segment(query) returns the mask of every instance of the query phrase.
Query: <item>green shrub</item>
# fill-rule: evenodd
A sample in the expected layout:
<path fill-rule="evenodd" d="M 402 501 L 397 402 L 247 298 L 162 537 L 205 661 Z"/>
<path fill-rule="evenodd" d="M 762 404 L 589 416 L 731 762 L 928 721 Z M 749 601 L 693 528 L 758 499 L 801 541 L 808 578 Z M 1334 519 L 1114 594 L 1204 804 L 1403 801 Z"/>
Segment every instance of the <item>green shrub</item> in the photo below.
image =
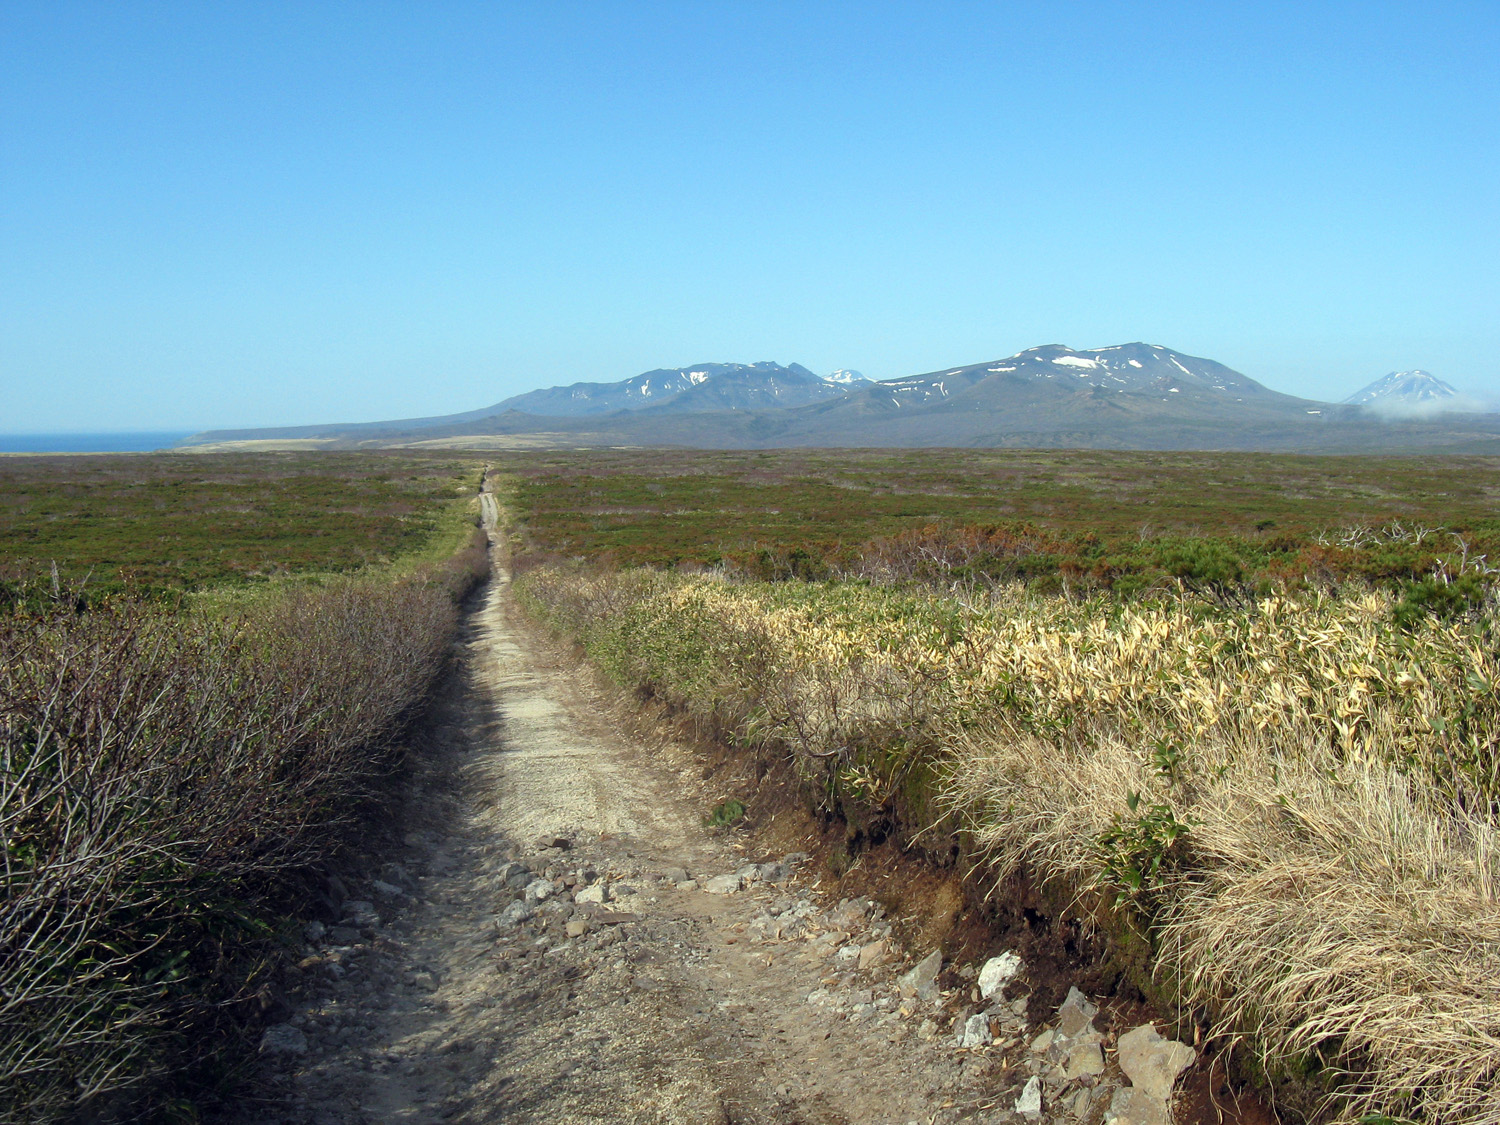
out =
<path fill-rule="evenodd" d="M 1429 578 L 1408 584 L 1404 587 L 1400 601 L 1392 609 L 1392 620 L 1400 629 L 1409 630 L 1415 628 L 1426 618 L 1434 617 L 1440 620 L 1451 620 L 1478 610 L 1485 603 L 1486 589 L 1476 575 L 1466 574 L 1450 581 Z"/>
<path fill-rule="evenodd" d="M 705 820 L 706 825 L 716 827 L 728 827 L 738 822 L 745 816 L 747 809 L 744 803 L 736 799 L 729 799 L 715 806 Z"/>

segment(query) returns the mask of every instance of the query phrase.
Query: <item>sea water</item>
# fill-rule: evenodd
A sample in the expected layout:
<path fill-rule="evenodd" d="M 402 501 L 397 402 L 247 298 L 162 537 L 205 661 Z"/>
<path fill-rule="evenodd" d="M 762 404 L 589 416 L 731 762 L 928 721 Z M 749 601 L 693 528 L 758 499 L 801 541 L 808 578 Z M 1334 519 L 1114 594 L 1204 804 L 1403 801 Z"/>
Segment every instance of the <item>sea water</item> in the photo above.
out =
<path fill-rule="evenodd" d="M 136 431 L 108 433 L 56 433 L 0 434 L 0 452 L 58 452 L 79 453 L 152 451 L 171 447 L 190 435 L 190 431 Z"/>

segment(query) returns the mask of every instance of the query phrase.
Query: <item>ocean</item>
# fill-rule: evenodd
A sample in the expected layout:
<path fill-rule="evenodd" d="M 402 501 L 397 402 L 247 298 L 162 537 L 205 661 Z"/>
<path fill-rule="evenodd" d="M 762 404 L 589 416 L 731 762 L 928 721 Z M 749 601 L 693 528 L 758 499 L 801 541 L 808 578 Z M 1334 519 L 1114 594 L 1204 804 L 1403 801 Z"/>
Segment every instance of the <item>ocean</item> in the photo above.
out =
<path fill-rule="evenodd" d="M 0 434 L 0 452 L 62 452 L 75 453 L 152 451 L 170 447 L 190 435 L 191 431 L 137 431 L 112 433 L 60 433 Z"/>

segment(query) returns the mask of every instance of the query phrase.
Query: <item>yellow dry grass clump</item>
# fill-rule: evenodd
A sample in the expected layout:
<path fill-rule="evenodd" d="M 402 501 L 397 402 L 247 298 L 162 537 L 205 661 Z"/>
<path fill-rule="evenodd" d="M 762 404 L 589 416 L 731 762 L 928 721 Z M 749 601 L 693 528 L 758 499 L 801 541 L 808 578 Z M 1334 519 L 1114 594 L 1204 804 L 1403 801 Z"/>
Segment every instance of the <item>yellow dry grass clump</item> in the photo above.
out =
<path fill-rule="evenodd" d="M 1275 1068 L 1332 1077 L 1341 1116 L 1378 1113 L 1433 1122 L 1500 1122 L 1500 906 L 1497 902 L 1500 680 L 1492 617 L 1396 629 L 1388 596 L 1275 598 L 1237 610 L 1184 600 L 1125 608 L 1001 590 L 977 602 L 852 583 L 764 585 L 638 572 L 597 575 L 541 569 L 522 585 L 534 605 L 583 641 L 611 673 L 733 727 L 741 738 L 786 748 L 831 798 L 939 809 L 961 826 L 990 880 L 1020 871 L 1078 894 L 1081 908 L 1146 928 L 1160 981 L 1187 1007 L 1210 1015 L 1223 1035 L 1245 1038 Z"/>

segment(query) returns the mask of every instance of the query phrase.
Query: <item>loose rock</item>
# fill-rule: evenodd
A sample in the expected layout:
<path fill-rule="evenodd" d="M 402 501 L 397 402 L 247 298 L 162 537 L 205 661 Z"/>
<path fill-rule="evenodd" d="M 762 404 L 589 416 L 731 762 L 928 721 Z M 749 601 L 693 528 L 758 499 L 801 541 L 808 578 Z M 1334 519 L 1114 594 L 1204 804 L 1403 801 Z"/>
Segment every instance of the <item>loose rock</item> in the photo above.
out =
<path fill-rule="evenodd" d="M 972 1049 L 989 1044 L 992 1040 L 988 1018 L 980 1014 L 972 1016 L 965 1022 L 960 1040 L 960 1047 L 968 1049 Z"/>
<path fill-rule="evenodd" d="M 534 916 L 534 912 L 528 904 L 521 900 L 517 900 L 508 905 L 497 917 L 497 924 L 502 930 L 514 928 Z"/>
<path fill-rule="evenodd" d="M 580 905 L 592 903 L 601 905 L 606 901 L 607 887 L 601 882 L 577 891 L 573 900 Z"/>
<path fill-rule="evenodd" d="M 859 971 L 867 971 L 885 964 L 890 958 L 890 952 L 888 944 L 883 940 L 877 940 L 861 947 L 859 951 L 858 962 Z"/>
<path fill-rule="evenodd" d="M 1164 1100 L 1153 1097 L 1134 1087 L 1125 1087 L 1116 1091 L 1104 1119 L 1105 1125 L 1173 1125 L 1170 1109 Z"/>
<path fill-rule="evenodd" d="M 935 950 L 900 978 L 899 985 L 904 995 L 915 996 L 925 1001 L 932 1002 L 938 998 L 938 990 L 936 982 L 942 964 L 941 951 Z"/>
<path fill-rule="evenodd" d="M 1038 1077 L 1032 1076 L 1027 1082 L 1015 1104 L 1015 1111 L 1030 1120 L 1039 1120 L 1042 1110 L 1042 1099 L 1041 1082 Z"/>
<path fill-rule="evenodd" d="M 978 985 L 982 999 L 988 999 L 1000 991 L 1016 976 L 1023 966 L 1021 958 L 1013 952 L 1006 952 L 985 962 L 978 975 Z"/>
<path fill-rule="evenodd" d="M 1071 1039 L 1093 1030 L 1092 1019 L 1098 1012 L 1097 1006 L 1088 1001 L 1086 997 L 1074 987 L 1069 992 L 1058 1012 L 1058 1031 L 1064 1036 Z"/>
<path fill-rule="evenodd" d="M 1075 1044 L 1068 1051 L 1065 1066 L 1065 1077 L 1070 1081 L 1086 1075 L 1097 1075 L 1105 1072 L 1105 1062 L 1100 1044 L 1092 1040 Z"/>
<path fill-rule="evenodd" d="M 309 1047 L 306 1037 L 302 1030 L 290 1024 L 282 1023 L 270 1027 L 263 1033 L 260 1044 L 260 1051 L 267 1054 L 299 1056 L 307 1054 Z"/>
<path fill-rule="evenodd" d="M 1121 1036 L 1117 1045 L 1118 1060 L 1121 1068 L 1136 1089 L 1163 1102 L 1167 1100 L 1179 1075 L 1196 1060 L 1196 1055 L 1193 1049 L 1182 1043 L 1165 1039 L 1158 1033 L 1153 1025 L 1147 1024 L 1136 1028 Z"/>

